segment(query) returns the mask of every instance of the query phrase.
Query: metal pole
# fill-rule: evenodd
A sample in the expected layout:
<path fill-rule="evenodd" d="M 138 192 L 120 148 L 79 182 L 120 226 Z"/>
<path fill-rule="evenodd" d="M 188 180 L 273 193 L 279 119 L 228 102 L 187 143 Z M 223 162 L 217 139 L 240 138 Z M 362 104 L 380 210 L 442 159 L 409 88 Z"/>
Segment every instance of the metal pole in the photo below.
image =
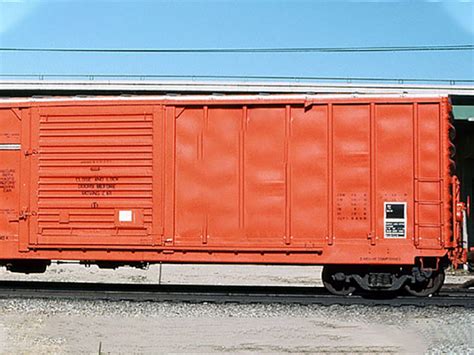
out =
<path fill-rule="evenodd" d="M 159 265 L 159 278 L 158 282 L 160 286 L 161 285 L 162 273 L 162 262 L 160 262 Z"/>
<path fill-rule="evenodd" d="M 463 210 L 462 229 L 462 247 L 464 250 L 468 250 L 468 239 L 467 220 L 467 214 L 466 209 Z M 468 271 L 468 263 L 464 263 L 466 264 L 463 264 L 463 269 L 466 271 Z"/>

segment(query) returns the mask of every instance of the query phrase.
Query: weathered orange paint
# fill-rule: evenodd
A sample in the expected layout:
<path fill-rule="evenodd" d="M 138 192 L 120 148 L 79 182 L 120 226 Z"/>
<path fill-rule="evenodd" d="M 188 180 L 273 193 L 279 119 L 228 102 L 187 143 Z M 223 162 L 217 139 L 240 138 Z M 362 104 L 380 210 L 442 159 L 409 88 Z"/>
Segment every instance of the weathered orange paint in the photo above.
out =
<path fill-rule="evenodd" d="M 0 144 L 19 144 L 20 150 L 0 150 L 0 259 L 119 260 L 123 261 L 324 264 L 412 264 L 417 256 L 443 256 L 459 242 L 453 238 L 449 127 L 450 106 L 446 98 L 323 98 L 294 96 L 276 96 L 151 98 L 11 100 L 0 103 Z M 406 238 L 385 237 L 384 212 L 386 202 L 406 202 Z"/>

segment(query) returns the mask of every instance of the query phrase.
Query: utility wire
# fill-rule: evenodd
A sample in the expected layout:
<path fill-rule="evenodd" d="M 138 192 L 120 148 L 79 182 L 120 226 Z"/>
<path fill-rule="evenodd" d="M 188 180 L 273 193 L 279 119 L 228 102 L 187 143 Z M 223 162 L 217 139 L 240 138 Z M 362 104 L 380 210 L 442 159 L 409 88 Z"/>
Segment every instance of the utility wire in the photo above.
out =
<path fill-rule="evenodd" d="M 428 83 L 474 83 L 474 79 L 450 79 L 422 78 L 403 78 L 361 77 L 334 77 L 312 76 L 275 76 L 253 75 L 194 75 L 184 74 L 182 75 L 176 74 L 102 74 L 0 74 L 0 78 L 38 78 L 42 79 L 53 78 L 88 79 L 86 80 L 103 79 L 137 79 L 141 80 L 150 79 L 187 79 L 191 80 L 202 79 L 228 79 L 251 80 L 275 80 L 298 81 L 304 82 L 307 81 L 322 81 L 357 82 L 394 82 L 402 84 L 407 82 Z"/>
<path fill-rule="evenodd" d="M 255 48 L 43 48 L 38 47 L 34 48 L 22 47 L 0 47 L 0 52 L 48 52 L 81 53 L 311 53 L 353 53 L 376 52 L 418 52 L 441 51 L 470 51 L 474 50 L 474 44 L 459 44 L 455 45 L 435 45 L 413 46 L 355 47 L 309 47 Z"/>

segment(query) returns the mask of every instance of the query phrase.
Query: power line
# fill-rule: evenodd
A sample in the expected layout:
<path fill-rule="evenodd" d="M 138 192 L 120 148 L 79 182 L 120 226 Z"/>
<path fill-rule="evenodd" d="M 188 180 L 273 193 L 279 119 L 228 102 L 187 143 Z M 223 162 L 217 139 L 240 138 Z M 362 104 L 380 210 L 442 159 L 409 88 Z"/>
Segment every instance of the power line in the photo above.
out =
<path fill-rule="evenodd" d="M 470 51 L 474 50 L 474 44 L 458 44 L 456 45 L 432 45 L 412 46 L 352 47 L 308 47 L 254 48 L 48 48 L 38 47 L 34 48 L 22 47 L 0 47 L 0 52 L 52 52 L 75 53 L 160 53 L 164 54 L 169 53 L 266 53 L 353 53 L 376 52 L 418 52 L 441 51 Z"/>
<path fill-rule="evenodd" d="M 321 81 L 356 82 L 395 82 L 400 84 L 407 83 L 448 83 L 452 84 L 459 83 L 474 83 L 474 79 L 448 79 L 426 78 L 393 78 L 371 77 L 334 77 L 312 76 L 276 76 L 254 75 L 215 75 L 163 74 L 0 74 L 0 78 L 37 78 L 42 79 L 53 78 L 74 79 L 85 79 L 89 80 L 100 79 L 136 79 L 140 80 L 155 79 L 185 79 L 192 80 L 201 79 L 222 80 L 226 79 L 237 80 L 264 80 L 303 81 Z"/>

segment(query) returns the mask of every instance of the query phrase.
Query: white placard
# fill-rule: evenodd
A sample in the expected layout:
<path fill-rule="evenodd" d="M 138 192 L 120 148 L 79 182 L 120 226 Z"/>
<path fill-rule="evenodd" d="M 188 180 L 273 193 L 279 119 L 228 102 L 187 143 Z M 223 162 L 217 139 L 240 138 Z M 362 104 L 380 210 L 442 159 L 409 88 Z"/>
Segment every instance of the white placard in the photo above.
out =
<path fill-rule="evenodd" d="M 133 218 L 133 215 L 131 210 L 120 210 L 119 213 L 119 221 L 122 222 L 132 222 Z"/>
<path fill-rule="evenodd" d="M 384 238 L 391 239 L 401 239 L 406 238 L 407 230 L 406 232 L 407 224 L 407 202 L 384 202 Z"/>

